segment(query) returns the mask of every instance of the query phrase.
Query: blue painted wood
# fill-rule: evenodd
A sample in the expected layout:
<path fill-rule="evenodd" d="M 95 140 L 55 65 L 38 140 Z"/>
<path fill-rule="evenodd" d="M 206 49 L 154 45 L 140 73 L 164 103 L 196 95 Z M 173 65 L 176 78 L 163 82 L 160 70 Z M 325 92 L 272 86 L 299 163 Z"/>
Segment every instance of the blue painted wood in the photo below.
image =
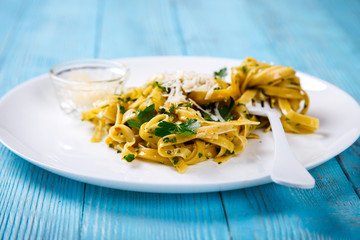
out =
<path fill-rule="evenodd" d="M 85 199 L 83 222 L 81 233 L 81 238 L 88 239 L 92 238 L 99 239 L 208 239 L 230 239 L 226 221 L 219 194 L 215 193 L 207 194 L 156 194 L 121 191 L 87 185 Z"/>
<path fill-rule="evenodd" d="M 359 102 L 360 90 L 359 79 L 360 4 L 357 0 L 341 1 L 309 1 L 260 0 L 256 1 L 207 1 L 203 0 L 141 1 L 73 1 L 18 0 L 14 1 L 0 1 L 0 23 L 0 96 L 18 84 L 36 75 L 44 73 L 54 64 L 72 59 L 97 57 L 110 58 L 155 55 L 196 55 L 239 58 L 250 56 L 270 62 L 287 65 L 327 80 L 347 91 Z M 325 164 L 311 171 L 317 182 L 316 188 L 311 190 L 290 189 L 272 184 L 247 189 L 220 193 L 176 195 L 139 193 L 114 190 L 81 183 L 60 177 L 31 165 L 0 145 L 0 239 L 30 238 L 35 239 L 196 239 L 323 239 L 356 239 L 360 233 L 359 191 L 360 185 L 359 169 L 360 161 L 359 139 L 351 148 Z"/>
<path fill-rule="evenodd" d="M 98 44 L 99 53 L 99 57 L 104 58 L 113 58 L 160 55 L 180 55 L 184 54 L 182 38 L 177 25 L 177 19 L 175 15 L 174 1 L 150 1 L 142 0 L 135 3 L 130 1 L 109 1 L 105 2 L 103 7 L 105 12 L 103 20 L 101 22 L 102 27 Z"/>
<path fill-rule="evenodd" d="M 0 33 L 1 58 L 0 79 L 1 94 L 23 81 L 40 74 L 46 73 L 53 64 L 79 57 L 93 57 L 95 20 L 91 24 L 88 19 L 93 19 L 96 14 L 97 5 L 95 1 L 80 1 L 72 4 L 73 8 L 68 9 L 71 1 L 49 1 L 36 0 L 32 1 L 7 1 L 9 8 L 1 8 L 2 12 L 10 12 L 0 16 L 2 24 L 7 22 L 10 26 Z M 0 144 L 0 239 L 77 239 L 80 232 L 82 216 L 84 191 L 84 184 L 52 174 L 28 163 Z M 83 10 L 82 14 L 77 14 L 79 9 Z M 7 2 L 1 1 L 1 7 Z"/>
<path fill-rule="evenodd" d="M 360 204 L 358 196 L 355 194 L 351 185 L 346 178 L 338 168 L 336 161 L 332 160 L 310 172 L 316 180 L 316 188 L 309 190 L 293 189 L 273 184 L 243 190 L 224 192 L 222 194 L 223 199 L 229 221 L 231 232 L 234 239 L 356 239 L 360 232 Z"/>

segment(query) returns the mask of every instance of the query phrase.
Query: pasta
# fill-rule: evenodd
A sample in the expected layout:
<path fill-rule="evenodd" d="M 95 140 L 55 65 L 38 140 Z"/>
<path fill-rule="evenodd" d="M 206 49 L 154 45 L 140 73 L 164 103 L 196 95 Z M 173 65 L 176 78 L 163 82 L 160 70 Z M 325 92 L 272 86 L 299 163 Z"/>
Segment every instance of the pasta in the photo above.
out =
<path fill-rule="evenodd" d="M 241 97 L 237 101 L 246 105 L 251 101 L 269 101 L 272 107 L 278 107 L 282 113 L 281 122 L 286 132 L 297 133 L 312 133 L 319 127 L 319 123 L 318 119 L 305 115 L 309 108 L 309 98 L 305 91 L 301 88 L 299 78 L 295 75 L 295 71 L 290 67 L 276 66 L 258 62 L 254 59 L 250 58 L 246 58 L 240 66 L 232 70 L 232 81 L 238 83 Z M 267 129 L 271 128 L 266 118 L 259 118 L 261 124 L 257 127 L 267 126 Z"/>
<path fill-rule="evenodd" d="M 210 159 L 220 164 L 226 161 L 232 156 L 243 151 L 247 144 L 247 139 L 258 137 L 253 132 L 256 128 L 263 127 L 268 130 L 269 124 L 266 118 L 250 115 L 245 105 L 253 101 L 270 101 L 271 105 L 280 108 L 283 114 L 281 119 L 286 131 L 297 133 L 312 133 L 318 126 L 318 120 L 305 115 L 309 105 L 309 99 L 306 93 L 301 88 L 299 80 L 291 68 L 276 66 L 260 63 L 253 59 L 247 57 L 240 66 L 233 68 L 231 74 L 231 83 L 227 83 L 224 78 L 227 69 L 222 69 L 213 75 L 199 74 L 191 72 L 178 72 L 170 74 L 158 74 L 152 77 L 144 86 L 137 88 L 129 88 L 123 94 L 111 96 L 95 103 L 93 109 L 82 113 L 82 120 L 87 120 L 95 125 L 95 130 L 91 142 L 98 142 L 105 138 L 105 143 L 111 148 L 122 154 L 123 159 L 130 162 L 136 159 L 164 164 L 174 167 L 178 172 L 182 173 L 186 171 L 188 166 Z"/>

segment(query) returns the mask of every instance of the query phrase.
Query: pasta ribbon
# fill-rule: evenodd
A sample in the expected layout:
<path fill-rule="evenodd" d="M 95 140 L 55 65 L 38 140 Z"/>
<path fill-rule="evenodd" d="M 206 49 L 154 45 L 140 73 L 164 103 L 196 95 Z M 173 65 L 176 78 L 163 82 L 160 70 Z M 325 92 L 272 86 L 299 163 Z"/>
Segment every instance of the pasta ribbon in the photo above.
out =
<path fill-rule="evenodd" d="M 253 132 L 256 128 L 264 127 L 267 131 L 270 127 L 267 118 L 251 115 L 245 105 L 255 101 L 269 101 L 271 106 L 279 108 L 282 114 L 281 120 L 285 131 L 296 133 L 313 133 L 319 126 L 318 119 L 305 115 L 309 107 L 309 97 L 300 85 L 300 81 L 292 67 L 276 66 L 259 62 L 251 58 L 246 58 L 240 66 L 231 69 L 231 82 L 227 83 L 222 76 L 203 75 L 184 72 L 177 72 L 173 74 L 158 74 L 152 77 L 144 86 L 136 88 L 129 88 L 120 95 L 110 96 L 93 104 L 95 108 L 82 113 L 82 119 L 92 123 L 96 126 L 91 142 L 99 142 L 105 135 L 105 143 L 111 148 L 122 154 L 123 159 L 130 163 L 135 159 L 172 166 L 180 173 L 184 173 L 189 166 L 211 159 L 220 164 L 228 160 L 233 156 L 242 152 L 245 148 L 249 138 L 258 138 Z M 224 74 L 223 69 L 219 74 Z"/>

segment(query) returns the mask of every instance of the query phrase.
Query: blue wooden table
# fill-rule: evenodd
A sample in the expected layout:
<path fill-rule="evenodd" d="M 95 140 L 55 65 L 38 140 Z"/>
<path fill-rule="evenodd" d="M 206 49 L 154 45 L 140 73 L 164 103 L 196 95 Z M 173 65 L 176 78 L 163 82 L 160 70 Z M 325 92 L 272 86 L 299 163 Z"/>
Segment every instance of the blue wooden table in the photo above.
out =
<path fill-rule="evenodd" d="M 73 59 L 90 58 L 113 58 L 166 55 L 189 55 L 240 58 L 251 56 L 257 59 L 289 66 L 326 80 L 343 89 L 360 103 L 360 1 L 315 0 L 297 1 L 276 0 L 272 1 L 260 0 L 253 1 L 161 0 L 152 1 L 82 0 L 77 1 L 63 0 L 0 0 L 0 97 L 25 80 L 47 72 L 55 64 Z M 234 191 L 200 194 L 153 194 L 115 190 L 82 183 L 62 177 L 41 169 L 25 161 L 0 144 L 0 239 L 214 239 L 360 239 L 360 143 L 358 139 L 352 146 L 339 155 L 311 171 L 316 181 L 316 188 L 309 190 L 294 189 L 272 184 Z"/>

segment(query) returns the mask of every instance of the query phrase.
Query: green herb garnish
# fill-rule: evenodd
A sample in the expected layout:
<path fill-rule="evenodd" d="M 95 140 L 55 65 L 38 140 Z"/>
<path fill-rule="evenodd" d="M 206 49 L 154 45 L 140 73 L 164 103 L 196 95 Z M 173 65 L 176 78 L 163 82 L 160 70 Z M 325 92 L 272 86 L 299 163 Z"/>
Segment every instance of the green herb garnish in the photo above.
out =
<path fill-rule="evenodd" d="M 154 84 L 154 86 L 158 87 L 159 88 L 164 92 L 168 91 L 167 90 L 165 87 L 160 84 L 158 84 L 160 83 L 156 81 Z"/>
<path fill-rule="evenodd" d="M 155 105 L 153 104 L 144 109 L 143 111 L 139 110 L 138 113 L 138 117 L 140 121 L 133 119 L 128 120 L 127 123 L 129 127 L 131 127 L 135 128 L 140 129 L 141 125 L 146 122 L 150 121 L 154 116 L 155 115 L 155 111 L 154 109 Z"/>
<path fill-rule="evenodd" d="M 178 157 L 174 157 L 173 160 L 173 164 L 175 165 L 179 162 L 179 158 Z"/>
<path fill-rule="evenodd" d="M 202 125 L 195 119 L 189 119 L 189 120 L 180 124 L 179 125 L 174 123 L 163 121 L 162 121 L 158 124 L 158 128 L 155 129 L 155 135 L 159 137 L 163 137 L 172 134 L 180 135 L 181 136 L 188 136 L 195 135 L 196 133 L 195 129 L 199 128 Z"/>
<path fill-rule="evenodd" d="M 138 117 L 139 119 L 142 123 L 147 122 L 153 118 L 155 114 L 155 109 L 154 111 L 155 105 L 153 104 L 147 107 L 142 111 L 140 110 L 138 114 Z"/>
<path fill-rule="evenodd" d="M 243 67 L 242 65 L 242 70 L 244 74 L 247 72 L 247 66 L 245 64 Z"/>
<path fill-rule="evenodd" d="M 234 117 L 231 113 L 235 106 L 235 102 L 233 98 L 231 96 L 230 98 L 230 102 L 229 106 L 223 105 L 225 106 L 221 106 L 217 109 L 219 109 L 219 112 L 222 117 L 225 121 L 232 120 Z"/>
<path fill-rule="evenodd" d="M 222 78 L 227 76 L 227 68 L 223 68 L 218 71 L 219 72 L 214 72 L 214 77 L 217 77 Z"/>
<path fill-rule="evenodd" d="M 130 154 L 126 155 L 123 157 L 127 162 L 131 162 L 135 159 L 135 155 L 133 154 Z"/>
<path fill-rule="evenodd" d="M 203 118 L 208 121 L 214 121 L 209 114 L 205 112 L 201 112 Z"/>
<path fill-rule="evenodd" d="M 142 124 L 140 121 L 133 119 L 131 119 L 127 121 L 127 125 L 132 128 L 140 129 L 140 128 Z"/>
<path fill-rule="evenodd" d="M 232 155 L 236 153 L 234 151 L 230 152 L 231 151 L 227 150 L 226 151 L 227 154 L 231 154 Z"/>
<path fill-rule="evenodd" d="M 169 111 L 168 111 L 164 108 L 163 107 L 159 108 L 159 112 L 157 113 L 161 114 L 165 114 L 169 115 L 170 119 L 173 120 L 175 119 L 177 115 L 176 116 L 176 111 L 177 105 L 171 105 L 169 109 Z"/>
<path fill-rule="evenodd" d="M 123 114 L 125 113 L 125 107 L 120 105 L 119 106 L 119 112 Z"/>
<path fill-rule="evenodd" d="M 187 108 L 189 108 L 190 107 L 191 109 L 192 105 L 193 104 L 189 103 L 184 106 Z"/>

